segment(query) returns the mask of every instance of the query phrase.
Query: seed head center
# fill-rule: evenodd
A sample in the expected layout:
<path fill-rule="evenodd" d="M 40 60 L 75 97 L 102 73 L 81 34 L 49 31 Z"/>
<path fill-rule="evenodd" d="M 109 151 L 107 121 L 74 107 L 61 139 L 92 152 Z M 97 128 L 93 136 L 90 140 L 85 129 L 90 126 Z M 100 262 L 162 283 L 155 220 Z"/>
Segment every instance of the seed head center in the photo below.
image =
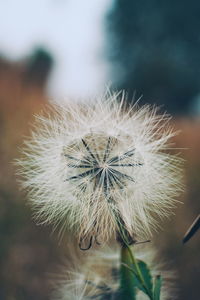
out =
<path fill-rule="evenodd" d="M 104 164 L 99 165 L 100 168 L 105 170 L 106 169 L 110 168 L 108 167 L 110 166 L 106 163 L 102 163 Z"/>

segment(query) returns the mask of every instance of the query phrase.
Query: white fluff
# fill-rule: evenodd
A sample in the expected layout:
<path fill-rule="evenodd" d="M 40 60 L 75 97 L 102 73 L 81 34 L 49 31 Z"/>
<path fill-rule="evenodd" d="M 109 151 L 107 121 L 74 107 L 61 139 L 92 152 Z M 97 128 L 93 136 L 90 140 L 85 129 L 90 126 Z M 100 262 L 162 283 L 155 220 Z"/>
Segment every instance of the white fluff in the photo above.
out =
<path fill-rule="evenodd" d="M 84 300 L 95 299 L 99 300 L 112 299 L 119 299 L 115 297 L 119 291 L 120 283 L 120 252 L 107 247 L 98 251 L 94 251 L 92 255 L 90 254 L 83 265 L 79 264 L 76 272 L 71 271 L 63 272 L 62 279 L 58 281 L 52 297 L 53 300 Z M 135 255 L 136 259 L 142 260 L 146 262 L 151 271 L 153 278 L 158 275 L 161 275 L 162 279 L 161 295 L 160 299 L 165 300 L 176 299 L 176 294 L 177 292 L 175 286 L 176 277 L 173 271 L 164 270 L 166 265 L 162 263 L 157 264 L 157 255 L 155 249 L 152 247 L 142 245 L 144 246 L 140 247 L 136 246 Z M 149 298 L 141 291 L 137 289 L 136 292 L 136 300 L 148 300 Z"/>
<path fill-rule="evenodd" d="M 34 207 L 35 216 L 43 223 L 52 223 L 56 226 L 60 226 L 61 233 L 66 227 L 73 229 L 82 240 L 89 235 L 97 236 L 103 242 L 116 235 L 120 222 L 133 237 L 137 236 L 139 240 L 150 235 L 152 230 L 159 226 L 159 219 L 170 215 L 172 209 L 176 203 L 175 199 L 182 189 L 180 181 L 181 177 L 180 165 L 182 161 L 176 156 L 168 153 L 170 139 L 174 134 L 169 124 L 169 116 L 157 114 L 157 109 L 146 106 L 138 108 L 137 104 L 127 110 L 124 109 L 124 93 L 118 93 L 83 104 L 69 102 L 61 105 L 52 105 L 48 113 L 36 117 L 36 123 L 30 139 L 25 142 L 22 159 L 18 160 L 19 172 L 22 176 L 22 187 L 28 191 L 28 196 Z"/>

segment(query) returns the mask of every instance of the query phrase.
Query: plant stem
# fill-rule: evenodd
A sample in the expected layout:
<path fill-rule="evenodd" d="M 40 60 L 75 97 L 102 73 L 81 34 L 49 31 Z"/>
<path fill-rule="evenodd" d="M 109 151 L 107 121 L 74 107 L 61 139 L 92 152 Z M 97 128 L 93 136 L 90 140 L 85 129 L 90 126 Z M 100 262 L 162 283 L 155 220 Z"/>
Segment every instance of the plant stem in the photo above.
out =
<path fill-rule="evenodd" d="M 146 293 L 149 297 L 150 300 L 153 300 L 151 293 L 147 287 L 137 262 L 129 245 L 125 244 L 124 244 L 121 249 L 121 265 L 122 263 L 125 269 L 126 267 L 126 273 L 124 272 L 126 274 L 126 278 L 127 282 L 126 281 L 127 289 L 130 293 L 132 290 L 134 294 L 133 296 L 135 297 L 135 291 L 133 291 L 133 288 L 134 283 L 133 282 L 133 274 L 135 274 L 135 275 L 142 286 Z M 135 271 L 133 270 L 133 264 L 135 268 Z M 136 299 L 134 298 L 129 298 L 132 299 Z"/>
<path fill-rule="evenodd" d="M 131 265 L 132 263 L 129 251 L 127 247 L 123 247 L 122 245 L 121 252 L 121 288 L 120 299 L 127 300 L 135 300 L 135 290 L 133 282 L 133 274 L 131 269 Z"/>

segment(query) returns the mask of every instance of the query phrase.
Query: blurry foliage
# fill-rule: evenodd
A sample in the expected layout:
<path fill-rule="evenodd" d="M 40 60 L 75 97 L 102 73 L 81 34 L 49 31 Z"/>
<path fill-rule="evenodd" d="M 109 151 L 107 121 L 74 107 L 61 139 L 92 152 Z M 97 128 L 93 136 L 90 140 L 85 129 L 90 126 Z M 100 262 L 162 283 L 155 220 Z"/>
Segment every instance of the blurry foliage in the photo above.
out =
<path fill-rule="evenodd" d="M 118 88 L 127 90 L 130 96 L 136 91 L 138 97 L 143 94 L 142 103 L 156 103 L 159 105 L 164 105 L 163 109 L 176 114 L 188 113 L 193 101 L 200 92 L 200 61 L 199 57 L 200 49 L 200 38 L 199 34 L 200 22 L 199 14 L 200 8 L 200 2 L 197 0 L 185 1 L 187 0 L 165 1 L 160 1 L 156 0 L 148 1 L 116 0 L 113 8 L 107 18 L 107 24 L 110 42 L 108 46 L 108 55 L 111 62 L 113 85 Z"/>
<path fill-rule="evenodd" d="M 25 83 L 28 84 L 32 84 L 40 87 L 41 88 L 45 86 L 48 77 L 53 65 L 53 59 L 49 53 L 45 50 L 42 48 L 38 48 L 33 52 L 32 56 L 28 59 L 24 76 L 25 78 Z"/>

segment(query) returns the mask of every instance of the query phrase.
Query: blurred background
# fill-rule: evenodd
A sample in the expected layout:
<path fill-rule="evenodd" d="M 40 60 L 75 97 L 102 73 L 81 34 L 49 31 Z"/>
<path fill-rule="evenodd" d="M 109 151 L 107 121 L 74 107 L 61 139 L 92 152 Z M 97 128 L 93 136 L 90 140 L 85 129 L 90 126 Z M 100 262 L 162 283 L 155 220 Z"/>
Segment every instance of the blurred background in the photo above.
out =
<path fill-rule="evenodd" d="M 8 0 L 0 2 L 0 168 L 0 300 L 49 300 L 51 293 L 51 279 L 58 265 L 62 265 L 64 256 L 67 257 L 71 238 L 67 236 L 60 242 L 50 226 L 37 226 L 32 219 L 31 210 L 27 203 L 26 198 L 17 185 L 13 160 L 19 157 L 19 148 L 22 144 L 24 137 L 29 135 L 29 126 L 33 119 L 33 115 L 38 113 L 48 101 L 64 101 L 68 98 L 77 99 L 86 99 L 104 91 L 107 85 L 115 89 L 127 89 L 130 101 L 143 95 L 140 104 L 148 103 L 160 105 L 162 111 L 173 114 L 172 123 L 181 132 L 174 140 L 176 148 L 184 148 L 180 154 L 185 160 L 185 176 L 186 190 L 172 218 L 163 224 L 163 231 L 157 233 L 153 238 L 154 243 L 158 246 L 160 255 L 177 271 L 178 277 L 177 284 L 179 300 L 197 300 L 199 296 L 200 263 L 199 259 L 200 239 L 199 231 L 186 245 L 182 245 L 183 235 L 199 212 L 200 188 L 200 34 L 200 4 L 198 0 L 175 0 L 171 6 L 171 1 L 94 0 L 46 0 L 42 1 Z"/>

